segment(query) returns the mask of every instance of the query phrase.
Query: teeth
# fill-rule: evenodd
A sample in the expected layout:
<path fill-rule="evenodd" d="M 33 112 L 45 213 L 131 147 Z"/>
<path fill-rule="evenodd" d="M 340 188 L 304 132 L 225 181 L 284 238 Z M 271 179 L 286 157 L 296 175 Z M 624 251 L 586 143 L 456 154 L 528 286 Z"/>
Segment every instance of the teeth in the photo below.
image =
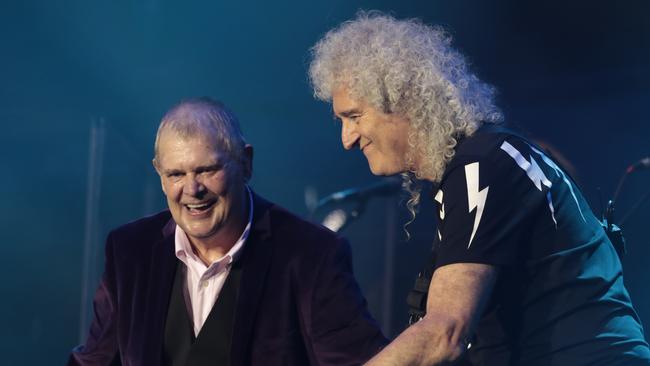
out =
<path fill-rule="evenodd" d="M 201 204 L 186 204 L 186 208 L 187 207 L 190 209 L 201 209 L 206 208 L 211 204 L 209 203 L 203 203 Z"/>

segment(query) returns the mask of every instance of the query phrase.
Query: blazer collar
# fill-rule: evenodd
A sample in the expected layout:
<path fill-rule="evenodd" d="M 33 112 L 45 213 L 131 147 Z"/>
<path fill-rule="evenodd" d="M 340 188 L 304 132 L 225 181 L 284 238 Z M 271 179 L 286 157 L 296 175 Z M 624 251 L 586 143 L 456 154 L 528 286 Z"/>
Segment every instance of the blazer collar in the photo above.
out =
<path fill-rule="evenodd" d="M 165 225 L 164 225 L 162 230 L 163 238 L 166 238 L 175 234 L 176 223 L 175 223 L 174 219 L 170 217 L 170 218 Z"/>
<path fill-rule="evenodd" d="M 233 366 L 247 365 L 250 352 L 253 329 L 260 301 L 266 282 L 266 277 L 271 261 L 273 247 L 270 240 L 272 236 L 270 209 L 272 204 L 255 194 L 253 195 L 254 209 L 253 223 L 248 241 L 244 247 L 241 258 L 242 264 L 242 271 L 235 316 L 231 353 L 231 362 Z"/>

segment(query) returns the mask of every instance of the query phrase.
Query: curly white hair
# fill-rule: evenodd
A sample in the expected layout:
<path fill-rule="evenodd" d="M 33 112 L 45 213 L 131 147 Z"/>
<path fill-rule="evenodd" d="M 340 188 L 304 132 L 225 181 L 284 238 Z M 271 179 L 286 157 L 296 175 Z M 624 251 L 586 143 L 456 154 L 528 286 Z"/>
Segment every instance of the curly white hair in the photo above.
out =
<path fill-rule="evenodd" d="M 353 19 L 328 32 L 312 49 L 312 59 L 309 69 L 309 76 L 316 98 L 330 102 L 335 88 L 345 86 L 353 97 L 360 99 L 387 113 L 397 113 L 406 117 L 410 123 L 408 137 L 409 151 L 405 159 L 408 166 L 413 166 L 412 171 L 405 173 L 405 187 L 412 195 L 408 205 L 413 216 L 419 200 L 419 188 L 412 178 L 425 179 L 435 182 L 439 181 L 447 164 L 453 157 L 458 138 L 471 135 L 482 123 L 496 123 L 502 120 L 502 114 L 494 103 L 495 89 L 477 78 L 469 69 L 464 57 L 451 47 L 451 38 L 442 28 L 429 26 L 416 19 L 402 20 L 377 12 L 362 12 Z M 415 156 L 419 157 L 418 166 L 414 166 Z"/>

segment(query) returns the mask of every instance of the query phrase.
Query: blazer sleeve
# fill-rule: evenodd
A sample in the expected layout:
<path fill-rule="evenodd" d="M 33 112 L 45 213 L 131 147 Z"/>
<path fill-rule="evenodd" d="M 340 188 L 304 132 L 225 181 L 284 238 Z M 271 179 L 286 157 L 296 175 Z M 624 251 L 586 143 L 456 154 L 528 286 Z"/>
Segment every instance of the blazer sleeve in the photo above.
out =
<path fill-rule="evenodd" d="M 93 300 L 94 315 L 85 344 L 75 347 L 70 354 L 67 364 L 69 366 L 81 365 L 88 366 L 96 366 L 105 365 L 109 366 L 120 365 L 117 336 L 117 312 L 116 289 L 114 265 L 114 247 L 112 243 L 112 234 L 109 234 L 106 244 L 105 255 L 105 269 Z"/>
<path fill-rule="evenodd" d="M 317 365 L 335 365 L 339 366 L 354 365 L 360 365 L 368 360 L 377 353 L 387 344 L 387 340 L 383 335 L 377 323 L 370 315 L 367 309 L 367 304 L 355 279 L 353 273 L 350 246 L 346 240 L 339 238 L 336 243 L 329 252 L 325 254 L 317 269 L 311 300 L 311 349 L 313 358 Z"/>

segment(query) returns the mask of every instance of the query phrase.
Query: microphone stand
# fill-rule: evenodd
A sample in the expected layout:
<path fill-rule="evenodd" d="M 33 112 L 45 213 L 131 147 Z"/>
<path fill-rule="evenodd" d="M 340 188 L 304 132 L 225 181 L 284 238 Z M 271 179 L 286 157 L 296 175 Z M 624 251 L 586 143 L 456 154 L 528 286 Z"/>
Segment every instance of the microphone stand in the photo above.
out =
<path fill-rule="evenodd" d="M 315 213 L 324 207 L 345 202 L 354 202 L 354 207 L 350 210 L 345 210 L 341 208 L 337 208 L 328 213 L 322 221 L 321 224 L 336 232 L 341 231 L 351 223 L 359 218 L 365 211 L 367 203 L 370 199 L 376 196 L 382 196 L 393 195 L 399 191 L 400 181 L 394 178 L 386 178 L 362 188 L 350 188 L 326 196 L 318 201 L 310 213 L 310 219 L 313 221 Z"/>
<path fill-rule="evenodd" d="M 615 203 L 620 193 L 628 175 L 642 167 L 647 168 L 648 158 L 644 158 L 635 164 L 628 166 L 618 183 L 613 198 L 608 201 L 606 210 L 602 216 L 602 224 L 610 240 L 614 246 L 620 258 L 626 253 L 626 244 L 620 226 L 615 224 Z M 650 194 L 650 190 L 643 195 L 641 200 L 637 201 L 635 205 L 624 216 L 620 223 L 621 225 L 646 201 Z"/>
<path fill-rule="evenodd" d="M 630 210 L 624 215 L 620 221 L 620 225 L 623 225 L 627 220 L 628 219 L 650 198 L 650 190 L 648 190 L 642 195 L 640 200 L 636 201 L 636 202 Z"/>
<path fill-rule="evenodd" d="M 345 210 L 338 208 L 328 213 L 322 221 L 323 226 L 325 226 L 331 230 L 337 232 L 339 232 L 350 225 L 354 221 L 361 217 L 361 216 L 365 211 L 367 200 L 367 198 L 360 198 L 356 200 L 357 203 L 355 207 L 347 214 Z"/>

